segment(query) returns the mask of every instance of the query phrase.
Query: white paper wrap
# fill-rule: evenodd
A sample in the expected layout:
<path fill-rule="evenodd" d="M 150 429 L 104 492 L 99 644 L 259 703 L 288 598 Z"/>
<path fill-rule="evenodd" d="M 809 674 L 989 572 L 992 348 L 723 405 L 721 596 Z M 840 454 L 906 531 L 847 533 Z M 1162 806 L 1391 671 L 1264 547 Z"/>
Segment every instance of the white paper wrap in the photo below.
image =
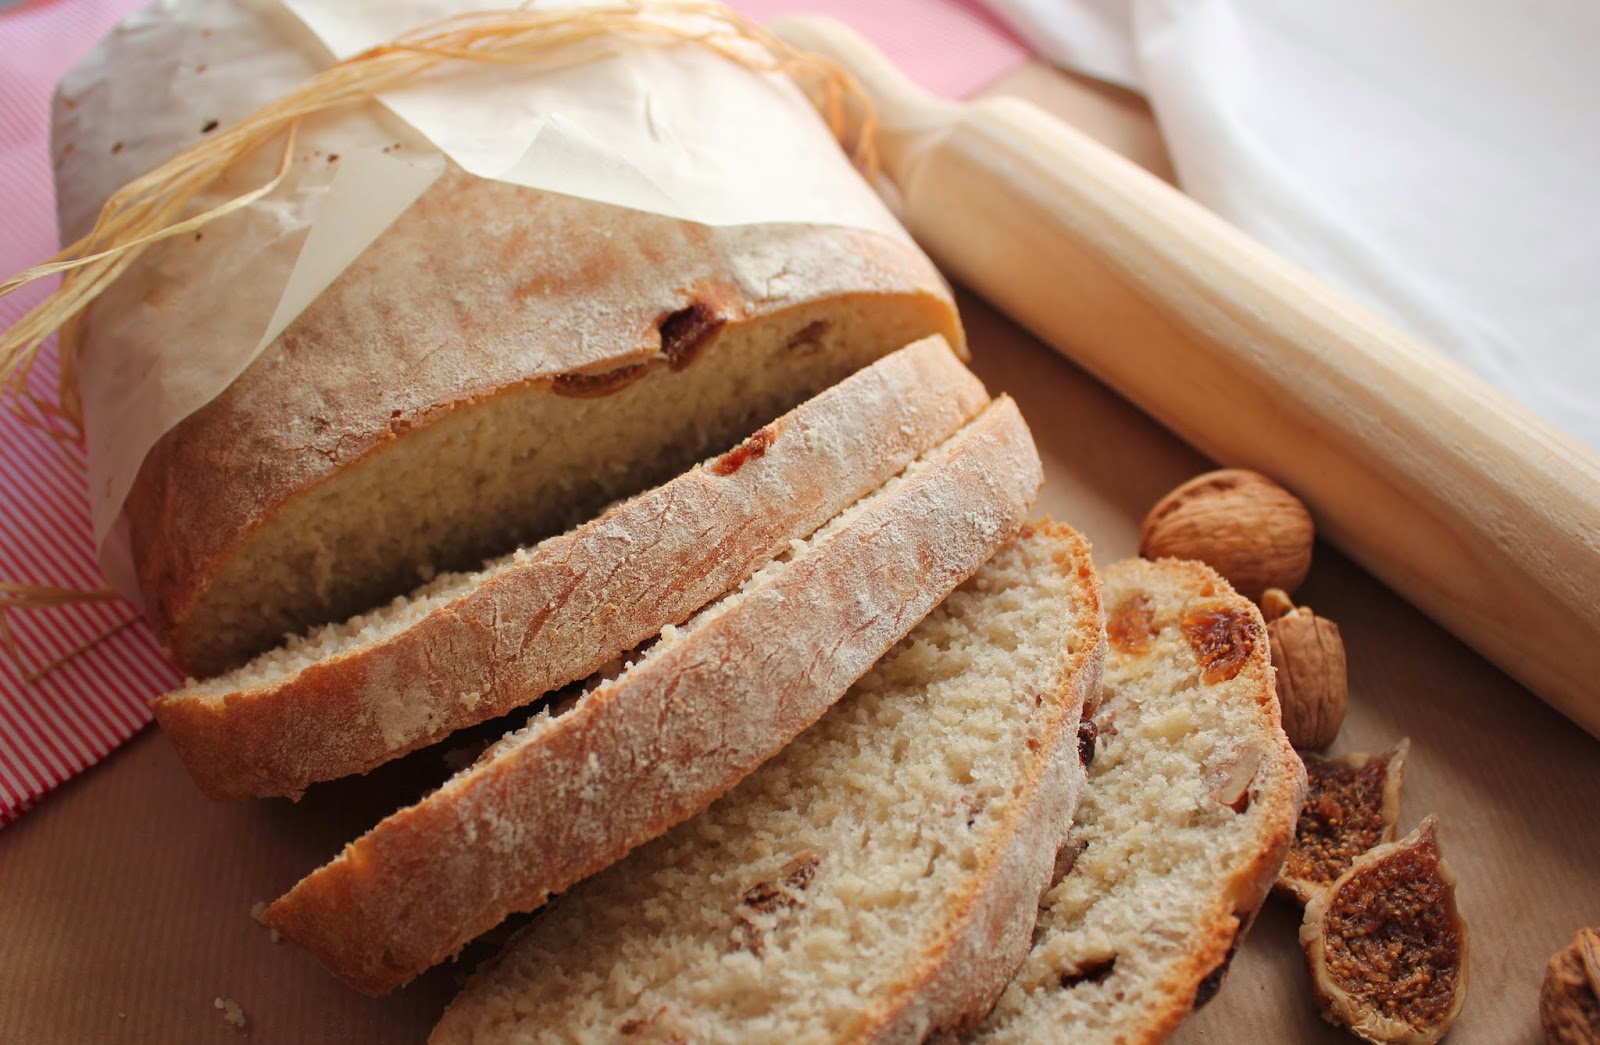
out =
<path fill-rule="evenodd" d="M 596 60 L 551 70 L 454 64 L 383 96 L 383 104 L 323 114 L 303 122 L 290 175 L 274 194 L 205 228 L 184 250 L 153 249 L 95 304 L 76 344 L 86 430 L 91 513 L 106 579 L 130 598 L 138 597 L 120 511 L 144 458 L 162 435 L 220 393 L 453 162 L 472 174 L 709 225 L 813 224 L 858 227 L 905 239 L 906 233 L 860 177 L 799 90 L 780 75 L 759 75 L 692 44 L 633 45 Z M 118 187 L 298 85 L 334 61 L 443 17 L 494 6 L 469 0 L 386 3 L 379 0 L 162 0 L 129 18 L 63 80 L 57 101 L 55 135 L 59 210 L 64 240 L 73 241 L 91 228 L 101 205 Z M 197 201 L 196 210 L 217 205 L 269 180 L 282 156 L 281 145 L 265 146 Z M 183 330 L 142 306 L 181 286 L 188 303 Z"/>

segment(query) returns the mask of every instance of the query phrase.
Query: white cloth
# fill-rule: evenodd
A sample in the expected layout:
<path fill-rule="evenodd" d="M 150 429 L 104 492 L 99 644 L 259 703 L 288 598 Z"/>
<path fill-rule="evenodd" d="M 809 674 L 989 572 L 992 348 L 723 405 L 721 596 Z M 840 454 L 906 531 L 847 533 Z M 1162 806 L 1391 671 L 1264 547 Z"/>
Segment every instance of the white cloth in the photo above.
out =
<path fill-rule="evenodd" d="M 985 0 L 1046 57 L 1064 66 L 1144 92 L 1157 116 L 1184 190 L 1268 245 L 1460 362 L 1592 447 L 1600 447 L 1600 64 L 1600 5 L 1590 0 L 1339 0 Z"/>

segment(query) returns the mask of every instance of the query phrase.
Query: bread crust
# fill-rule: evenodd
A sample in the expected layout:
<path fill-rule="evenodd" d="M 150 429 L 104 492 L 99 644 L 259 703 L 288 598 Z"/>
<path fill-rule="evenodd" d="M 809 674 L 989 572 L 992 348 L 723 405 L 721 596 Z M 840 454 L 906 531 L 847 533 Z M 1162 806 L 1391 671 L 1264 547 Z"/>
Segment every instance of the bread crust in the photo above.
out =
<path fill-rule="evenodd" d="M 1070 528 L 1047 519 L 1026 526 L 1019 539 L 1035 529 L 1071 546 L 1056 557 L 1058 565 L 1077 576 L 1079 596 L 1074 632 L 1093 638 L 1077 651 L 1057 693 L 1042 695 L 1056 710 L 1048 719 L 1021 784 L 1023 815 L 1010 831 L 980 857 L 972 888 L 950 901 L 945 931 L 936 945 L 885 994 L 892 1000 L 876 1009 L 849 1040 L 874 1043 L 921 1042 L 932 1036 L 969 1029 L 989 1011 L 1029 950 L 1037 913 L 1037 899 L 1048 885 L 1059 849 L 1063 846 L 1086 778 L 1077 753 L 1077 728 L 1083 711 L 1099 688 L 1106 655 L 1099 582 L 1086 539 Z"/>
<path fill-rule="evenodd" d="M 658 380 L 687 365 L 732 328 L 774 320 L 805 303 L 830 302 L 920 313 L 919 325 L 903 341 L 938 331 L 962 349 L 959 324 L 943 282 L 927 260 L 907 244 L 867 230 L 804 226 L 715 228 L 447 172 L 286 329 L 223 393 L 168 432 L 147 455 L 126 503 L 137 574 L 154 629 L 178 664 L 195 675 L 215 674 L 253 651 L 213 649 L 203 599 L 244 544 L 272 537 L 287 504 L 406 444 L 409 436 L 496 396 L 549 396 L 565 376 L 627 373 L 628 380 Z M 703 311 L 712 328 L 686 357 L 663 343 L 662 322 L 685 309 Z"/>
<path fill-rule="evenodd" d="M 1166 614 L 1198 608 L 1227 610 L 1245 617 L 1254 640 L 1230 683 L 1246 690 L 1257 715 L 1253 739 L 1262 757 L 1248 787 L 1253 839 L 1247 859 L 1220 868 L 1186 941 L 1187 951 L 1144 991 L 1145 1002 L 1129 1020 L 1098 1028 L 1099 1034 L 1062 1024 L 1061 1033 L 1077 1031 L 1076 1041 L 1143 1043 L 1165 1041 L 1191 1011 L 1214 994 L 1231 959 L 1276 880 L 1289 851 L 1305 789 L 1304 767 L 1283 733 L 1265 626 L 1255 605 L 1238 594 L 1211 568 L 1193 561 L 1129 559 L 1115 564 L 1104 573 L 1104 600 L 1112 608 L 1128 593 L 1153 593 L 1160 589 L 1183 592 L 1183 605 L 1163 607 Z M 1021 1022 L 1034 1029 L 1048 1017 L 1040 1011 L 1032 1018 L 1012 1010 L 1004 1023 L 989 1022 L 968 1039 L 980 1042 L 1029 1040 Z M 1119 652 L 1114 640 L 1108 657 L 1150 655 L 1136 651 Z M 1150 594 L 1151 602 L 1171 603 L 1172 599 Z M 1184 655 L 1201 667 L 1192 650 L 1185 649 Z"/>
<path fill-rule="evenodd" d="M 513 911 L 528 910 L 703 808 L 819 717 L 868 667 L 1019 529 L 1042 481 L 1041 464 L 1015 403 L 1002 397 L 920 467 L 775 576 L 749 589 L 732 609 L 699 623 L 557 717 L 542 719 L 419 803 L 392 816 L 266 909 L 265 922 L 308 948 L 334 973 L 365 993 L 382 994 L 449 956 Z"/>
<path fill-rule="evenodd" d="M 182 690 L 157 698 L 151 707 L 192 776 L 215 799 L 298 794 L 311 783 L 363 772 L 469 725 L 509 712 L 601 667 L 728 590 L 795 540 L 806 536 L 969 422 L 989 401 L 988 394 L 942 339 L 934 336 L 888 356 L 765 427 L 741 447 L 610 510 L 604 516 L 532 549 L 527 556 L 385 640 L 324 659 L 285 679 L 204 697 Z"/>

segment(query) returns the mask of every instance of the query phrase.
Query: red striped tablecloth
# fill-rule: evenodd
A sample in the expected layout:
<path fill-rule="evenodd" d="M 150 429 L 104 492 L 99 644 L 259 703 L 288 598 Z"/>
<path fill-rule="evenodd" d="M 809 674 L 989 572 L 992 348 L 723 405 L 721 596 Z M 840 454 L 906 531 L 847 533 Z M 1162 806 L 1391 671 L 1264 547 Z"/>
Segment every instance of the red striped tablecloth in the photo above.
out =
<path fill-rule="evenodd" d="M 131 606 L 118 602 L 0 613 L 20 653 L 20 663 L 0 655 L 0 826 L 12 821 L 51 789 L 103 758 L 150 721 L 147 700 L 181 681 Z M 34 0 L 0 12 L 0 279 L 49 257 L 58 247 L 48 149 L 49 97 L 58 79 L 124 14 L 140 6 L 143 0 Z M 82 448 L 56 442 L 0 409 L 0 580 L 90 589 L 101 586 L 89 533 Z M 833 13 L 871 37 L 924 86 L 950 97 L 966 96 L 1027 59 L 1029 53 L 971 0 L 734 0 L 734 6 L 759 19 L 803 9 Z M 41 284 L 0 300 L 0 330 L 10 326 L 50 289 Z M 31 379 L 34 393 L 52 399 L 57 369 L 52 350 Z M 121 629 L 79 656 L 68 655 L 110 629 Z M 38 679 L 29 677 L 68 657 Z"/>
<path fill-rule="evenodd" d="M 52 788 L 101 759 L 148 722 L 147 698 L 179 681 L 130 605 L 118 602 L 3 614 L 22 664 L 5 655 L 0 661 L 0 825 L 11 822 Z M 57 80 L 117 18 L 139 5 L 139 0 L 59 0 L 28 3 L 0 14 L 0 276 L 10 276 L 58 249 L 48 148 L 48 98 Z M 0 410 L 0 579 L 86 589 L 101 587 L 89 530 L 82 448 L 58 442 L 22 423 L 10 410 Z M 30 287 L 0 300 L 0 328 L 9 327 L 50 288 Z M 35 681 L 27 678 L 104 632 L 131 620 L 135 622 Z M 35 393 L 52 399 L 57 367 L 52 349 L 31 381 Z"/>

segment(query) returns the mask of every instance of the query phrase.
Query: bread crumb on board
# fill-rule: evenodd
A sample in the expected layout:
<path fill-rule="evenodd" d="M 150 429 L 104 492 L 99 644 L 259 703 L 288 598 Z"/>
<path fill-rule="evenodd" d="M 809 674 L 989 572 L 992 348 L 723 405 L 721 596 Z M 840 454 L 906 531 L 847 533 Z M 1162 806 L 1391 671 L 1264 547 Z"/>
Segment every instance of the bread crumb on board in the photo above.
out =
<path fill-rule="evenodd" d="M 258 900 L 250 907 L 250 915 L 252 919 L 264 926 L 263 915 L 268 905 L 266 901 Z M 276 929 L 267 926 L 271 941 L 275 944 L 281 942 L 282 936 Z"/>
<path fill-rule="evenodd" d="M 224 1021 L 231 1026 L 241 1030 L 246 1027 L 247 1017 L 242 1007 L 236 1002 L 230 999 L 218 996 L 213 1002 L 213 1007 L 222 1011 Z"/>

